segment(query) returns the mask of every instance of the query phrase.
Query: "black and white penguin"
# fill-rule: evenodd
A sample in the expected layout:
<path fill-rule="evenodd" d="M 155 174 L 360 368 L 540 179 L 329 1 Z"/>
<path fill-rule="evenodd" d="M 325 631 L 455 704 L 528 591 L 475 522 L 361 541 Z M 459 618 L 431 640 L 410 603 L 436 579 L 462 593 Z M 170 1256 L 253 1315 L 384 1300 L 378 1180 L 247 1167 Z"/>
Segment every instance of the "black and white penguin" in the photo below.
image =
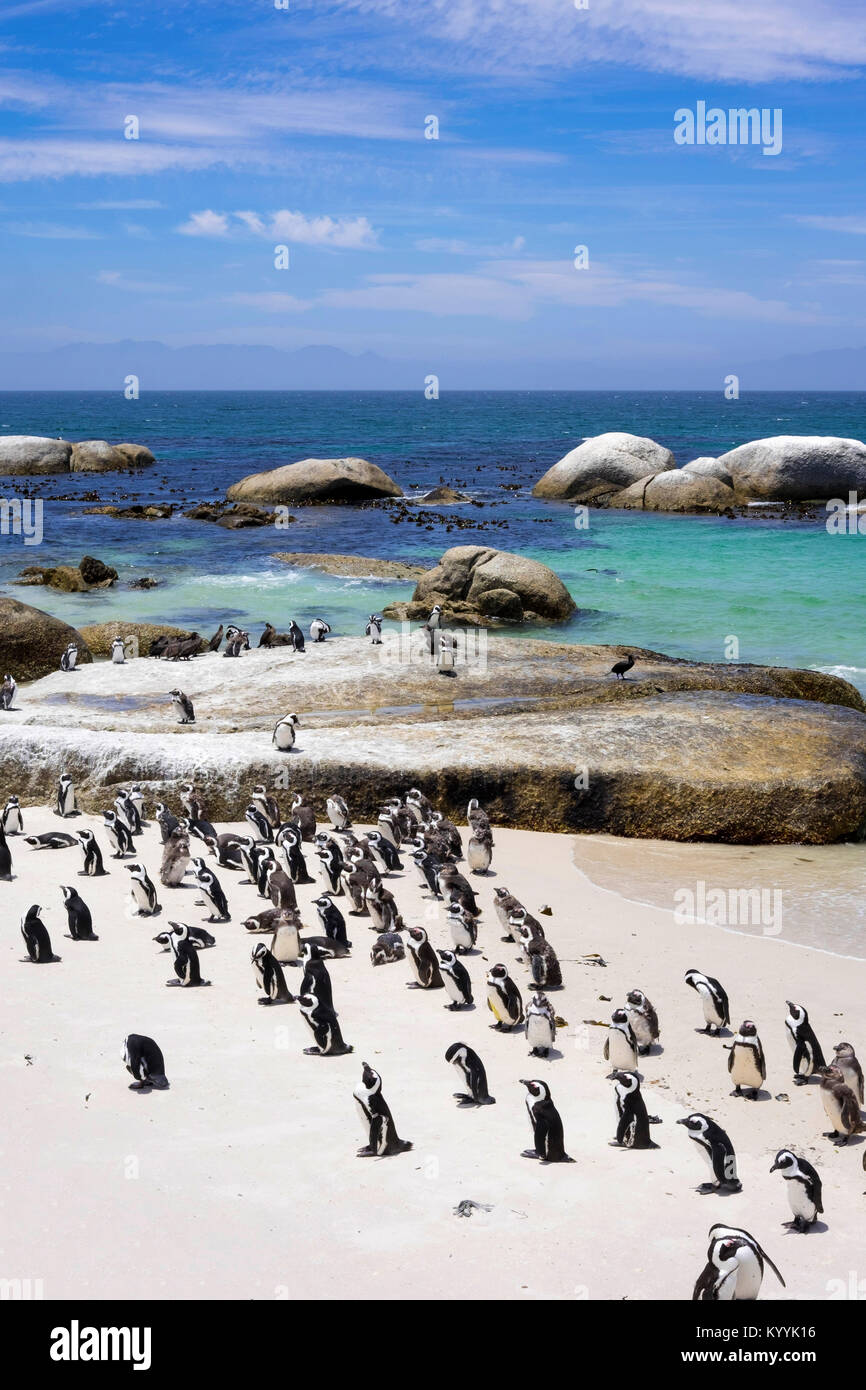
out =
<path fill-rule="evenodd" d="M 186 923 L 171 921 L 168 925 L 172 932 L 181 940 L 188 940 L 197 949 L 213 948 L 216 944 L 216 939 L 202 927 L 191 927 Z M 154 940 L 159 939 L 155 936 Z"/>
<path fill-rule="evenodd" d="M 302 793 L 295 792 L 292 799 L 291 818 L 298 826 L 301 832 L 302 841 L 311 842 L 315 839 L 316 831 L 316 818 L 314 809 L 307 803 Z"/>
<path fill-rule="evenodd" d="M 549 1089 L 543 1081 L 531 1079 L 521 1079 L 520 1083 L 526 1087 L 527 1093 L 525 1101 L 533 1133 L 534 1149 L 524 1150 L 522 1156 L 540 1159 L 542 1163 L 563 1162 L 574 1162 L 565 1151 L 562 1120 L 553 1103 Z"/>
<path fill-rule="evenodd" d="M 486 1072 L 482 1062 L 477 1053 L 465 1043 L 457 1042 L 449 1046 L 445 1055 L 445 1061 L 453 1065 L 463 1078 L 469 1093 L 463 1092 L 454 1093 L 454 1097 L 462 1107 L 473 1105 L 488 1105 L 496 1103 L 494 1098 L 489 1094 Z"/>
<path fill-rule="evenodd" d="M 545 940 L 545 932 L 541 923 L 522 906 L 518 906 L 508 919 L 508 926 L 514 941 L 523 948 L 528 933 L 531 939 Z"/>
<path fill-rule="evenodd" d="M 23 829 L 23 821 L 18 796 L 12 795 L 7 800 L 4 806 L 0 823 L 5 834 L 10 835 L 22 833 Z"/>
<path fill-rule="evenodd" d="M 180 936 L 172 929 L 155 935 L 154 940 L 169 947 L 172 953 L 175 978 L 166 982 L 168 986 L 193 987 L 210 985 L 210 981 L 202 979 L 197 950 L 189 937 Z"/>
<path fill-rule="evenodd" d="M 694 1113 L 675 1122 L 685 1126 L 690 1137 L 696 1144 L 708 1163 L 712 1176 L 712 1181 L 700 1185 L 699 1191 L 706 1192 L 723 1190 L 737 1192 L 743 1187 L 737 1176 L 736 1154 L 730 1138 L 724 1130 L 706 1115 Z"/>
<path fill-rule="evenodd" d="M 550 1050 L 555 1045 L 556 1031 L 555 1010 L 542 992 L 535 992 L 525 1010 L 525 1036 L 530 1048 L 530 1056 L 547 1058 Z"/>
<path fill-rule="evenodd" d="M 125 650 L 123 638 L 118 636 L 112 639 L 110 652 L 111 662 L 114 664 L 125 664 Z"/>
<path fill-rule="evenodd" d="M 367 1143 L 357 1151 L 357 1156 L 393 1156 L 412 1149 L 412 1143 L 399 1138 L 391 1111 L 383 1096 L 381 1076 L 366 1063 L 362 1063 L 362 1079 L 352 1090 Z"/>
<path fill-rule="evenodd" d="M 864 1105 L 864 1075 L 852 1045 L 847 1042 L 840 1042 L 834 1046 L 835 1060 L 834 1064 L 839 1068 L 845 1082 L 855 1094 L 861 1107 Z"/>
<path fill-rule="evenodd" d="M 627 1013 L 624 1009 L 617 1009 L 611 1016 L 611 1020 L 604 1046 L 603 1055 L 605 1060 L 611 1063 L 611 1072 L 636 1070 L 638 1062 L 637 1044 Z"/>
<path fill-rule="evenodd" d="M 369 911 L 366 901 L 366 892 L 372 881 L 364 871 L 355 867 L 351 861 L 344 864 L 341 879 L 344 894 L 348 897 L 352 905 L 349 911 L 351 915 L 369 915 Z"/>
<path fill-rule="evenodd" d="M 397 813 L 400 803 L 395 798 L 380 810 L 377 821 L 377 831 L 394 845 L 395 849 L 399 850 L 403 837 Z"/>
<path fill-rule="evenodd" d="M 322 895 L 312 901 L 317 911 L 325 936 L 346 946 L 352 945 L 347 938 L 345 919 L 339 909 L 327 895 Z"/>
<path fill-rule="evenodd" d="M 542 937 L 528 936 L 529 929 L 525 921 L 519 929 L 523 949 L 533 984 L 547 990 L 561 988 L 563 983 L 561 969 L 557 955 L 549 941 Z"/>
<path fill-rule="evenodd" d="M 104 826 L 109 844 L 112 849 L 112 857 L 120 859 L 127 854 L 134 853 L 134 846 L 131 834 L 127 826 L 119 817 L 115 811 L 107 811 L 103 813 Z"/>
<path fill-rule="evenodd" d="M 439 675 L 449 678 L 455 678 L 457 674 L 456 669 L 458 646 L 456 637 L 452 633 L 442 632 L 438 639 L 437 649 L 434 654 Z"/>
<path fill-rule="evenodd" d="M 60 670 L 64 672 L 71 672 L 76 669 L 78 654 L 78 648 L 74 643 L 70 643 L 60 657 Z"/>
<path fill-rule="evenodd" d="M 477 942 L 478 928 L 474 916 L 468 914 L 463 906 L 456 900 L 451 900 L 446 912 L 450 932 L 455 951 L 459 954 L 468 954 L 474 950 Z"/>
<path fill-rule="evenodd" d="M 85 876 L 102 876 L 106 874 L 103 863 L 103 859 L 101 850 L 92 831 L 87 830 L 77 832 L 77 838 L 82 848 L 84 857 L 83 868 L 80 872 Z"/>
<path fill-rule="evenodd" d="M 160 830 L 162 844 L 166 843 L 173 830 L 177 828 L 179 823 L 178 819 L 167 807 L 163 802 L 156 802 L 154 809 L 154 815 Z"/>
<path fill-rule="evenodd" d="M 313 996 L 322 1004 L 333 1010 L 333 1000 L 332 983 L 325 961 L 325 954 L 318 946 L 308 940 L 303 943 L 302 955 L 303 971 L 300 993 Z"/>
<path fill-rule="evenodd" d="M 815 1034 L 810 1025 L 807 1011 L 804 1007 L 790 1001 L 786 1001 L 788 1011 L 785 1020 L 785 1025 L 793 1055 L 794 1083 L 799 1085 L 806 1084 L 809 1078 L 825 1066 L 824 1054 Z"/>
<path fill-rule="evenodd" d="M 447 1008 L 453 1011 L 474 1006 L 470 976 L 455 952 L 447 949 L 437 949 L 440 965 L 440 971 L 445 988 L 452 1001 Z"/>
<path fill-rule="evenodd" d="M 302 630 L 293 618 L 289 623 L 288 634 L 293 650 L 297 652 L 304 652 L 305 648 L 305 640 Z"/>
<path fill-rule="evenodd" d="M 782 1149 L 777 1154 L 769 1173 L 780 1171 L 786 1182 L 786 1189 L 789 1205 L 793 1215 L 793 1221 L 781 1223 L 788 1228 L 804 1234 L 824 1210 L 822 1203 L 822 1182 L 815 1168 L 805 1159 L 796 1155 L 790 1150 Z"/>
<path fill-rule="evenodd" d="M 34 903 L 21 920 L 20 927 L 30 961 L 34 963 L 54 963 L 62 959 L 53 953 L 49 934 L 41 919 L 41 908 Z"/>
<path fill-rule="evenodd" d="M 419 825 L 429 822 L 434 810 L 433 804 L 425 794 L 417 787 L 411 787 L 405 796 L 405 805 Z"/>
<path fill-rule="evenodd" d="M 615 1084 L 617 1116 L 617 1128 L 614 1142 L 622 1147 L 641 1149 L 658 1148 L 657 1144 L 652 1141 L 649 1129 L 650 1121 L 641 1091 L 640 1080 L 636 1072 L 618 1071 L 613 1073 L 611 1077 Z"/>
<path fill-rule="evenodd" d="M 146 870 L 145 866 L 141 863 L 123 865 L 132 874 L 131 887 L 131 894 L 138 915 L 150 916 L 157 915 L 161 912 L 161 907 L 158 901 L 156 889 Z"/>
<path fill-rule="evenodd" d="M 165 1064 L 162 1051 L 153 1039 L 144 1035 L 130 1034 L 124 1039 L 123 1052 L 123 1062 L 128 1072 L 135 1078 L 129 1089 L 141 1090 L 146 1088 L 168 1089 L 169 1083 L 165 1074 Z"/>
<path fill-rule="evenodd" d="M 394 842 L 378 830 L 368 832 L 367 841 L 371 857 L 382 874 L 403 870 L 403 865 Z"/>
<path fill-rule="evenodd" d="M 7 881 L 12 881 L 12 858 L 11 851 L 7 842 L 5 833 L 0 826 L 0 880 Z"/>
<path fill-rule="evenodd" d="M 347 830 L 351 824 L 350 814 L 346 801 L 340 796 L 335 794 L 327 798 L 326 805 L 326 812 L 333 827 L 339 832 Z"/>
<path fill-rule="evenodd" d="M 63 818 L 77 814 L 77 805 L 74 785 L 70 775 L 65 773 L 60 776 L 57 785 L 56 794 L 55 813 Z"/>
<path fill-rule="evenodd" d="M 821 1068 L 821 1098 L 825 1111 L 833 1128 L 825 1133 L 825 1137 L 832 1139 L 838 1147 L 847 1145 L 850 1136 L 862 1133 L 866 1127 L 862 1122 L 859 1101 L 852 1089 L 846 1085 L 841 1070 L 836 1066 L 832 1065 Z"/>
<path fill-rule="evenodd" d="M 320 643 L 325 641 L 326 637 L 331 631 L 330 625 L 320 618 L 316 618 L 311 621 L 309 631 L 311 640 L 315 643 Z"/>
<path fill-rule="evenodd" d="M 518 914 L 526 915 L 525 909 L 515 896 L 504 887 L 499 886 L 494 889 L 494 909 L 505 934 L 500 940 L 507 942 L 513 941 L 520 945 L 517 928 L 521 920 Z M 511 922 L 513 916 L 516 920 L 513 927 Z"/>
<path fill-rule="evenodd" d="M 746 1097 L 753 1100 L 757 1099 L 766 1076 L 766 1064 L 763 1050 L 756 1026 L 751 1020 L 745 1020 L 741 1025 L 730 1046 L 728 1062 L 728 1069 L 734 1084 L 733 1095 L 740 1096 L 745 1088 Z"/>
<path fill-rule="evenodd" d="M 292 911 L 296 909 L 297 901 L 294 885 L 285 870 L 274 860 L 267 869 L 267 895 L 274 906 L 285 911 Z"/>
<path fill-rule="evenodd" d="M 289 751 L 294 747 L 296 739 L 295 730 L 299 725 L 299 719 L 296 713 L 289 713 L 281 718 L 273 728 L 272 741 L 279 751 Z"/>
<path fill-rule="evenodd" d="M 264 997 L 258 1000 L 259 1005 L 268 1005 L 293 1002 L 294 997 L 288 989 L 282 967 L 263 942 L 258 942 L 252 951 L 251 960 L 257 987 L 264 992 Z"/>
<path fill-rule="evenodd" d="M 345 864 L 341 848 L 332 838 L 320 832 L 316 837 L 317 847 L 316 854 L 320 861 L 322 877 L 329 891 L 337 896 L 344 893 L 341 877 Z"/>
<path fill-rule="evenodd" d="M 420 630 L 424 635 L 426 650 L 431 656 L 435 655 L 437 646 L 437 637 L 441 629 L 442 619 L 442 606 L 437 604 L 432 607 L 431 612 Z"/>
<path fill-rule="evenodd" d="M 405 958 L 405 948 L 401 934 L 397 932 L 386 932 L 378 935 L 371 948 L 371 962 L 373 966 L 401 961 Z"/>
<path fill-rule="evenodd" d="M 51 850 L 67 848 L 76 845 L 76 836 L 58 831 L 52 831 L 34 835 L 26 836 L 24 841 L 32 850 Z"/>
<path fill-rule="evenodd" d="M 0 708 L 7 710 L 11 709 L 17 690 L 17 684 L 10 673 L 6 673 L 3 678 L 2 687 L 0 687 Z"/>
<path fill-rule="evenodd" d="M 346 1055 L 355 1049 L 344 1042 L 336 1014 L 331 1007 L 321 1002 L 313 994 L 300 994 L 298 1000 L 301 1012 L 315 1039 L 315 1046 L 303 1049 L 306 1055 L 334 1056 Z"/>
<path fill-rule="evenodd" d="M 141 817 L 137 801 L 128 793 L 122 790 L 116 797 L 114 803 L 115 810 L 118 816 L 125 824 L 133 836 L 142 833 Z"/>
<path fill-rule="evenodd" d="M 190 843 L 187 835 L 179 824 L 169 837 L 164 846 L 160 870 L 160 883 L 166 887 L 178 887 L 182 882 L 190 862 Z"/>
<path fill-rule="evenodd" d="M 625 1008 L 637 1044 L 639 1055 L 645 1055 L 650 1052 L 652 1045 L 659 1039 L 659 1025 L 656 1010 L 643 992 L 638 989 L 633 989 L 627 994 Z"/>
<path fill-rule="evenodd" d="M 365 629 L 365 635 L 371 638 L 372 645 L 382 645 L 381 636 L 383 619 L 380 615 L 374 614 L 370 614 Z"/>
<path fill-rule="evenodd" d="M 272 829 L 276 831 L 282 825 L 282 819 L 278 802 L 269 792 L 265 784 L 261 783 L 254 786 L 249 802 L 256 807 L 270 824 Z"/>
<path fill-rule="evenodd" d="M 493 838 L 489 833 L 484 834 L 473 832 L 468 840 L 467 849 L 467 865 L 471 873 L 480 874 L 486 874 L 489 870 L 492 860 Z"/>
<path fill-rule="evenodd" d="M 308 871 L 306 861 L 301 847 L 302 843 L 300 829 L 292 823 L 282 827 L 277 839 L 283 855 L 288 873 L 293 883 L 306 885 L 314 882 Z"/>
<path fill-rule="evenodd" d="M 291 909 L 279 909 L 276 916 L 272 919 L 273 933 L 269 948 L 273 957 L 281 964 L 297 964 L 301 957 L 301 944 L 299 932 L 299 918 L 296 912 Z"/>
<path fill-rule="evenodd" d="M 691 969 L 685 973 L 685 982 L 700 995 L 706 1027 L 697 1031 L 712 1035 L 718 1035 L 721 1029 L 730 1023 L 730 1008 L 727 994 L 718 980 L 708 976 L 697 970 Z"/>
<path fill-rule="evenodd" d="M 473 834 L 480 836 L 492 836 L 492 827 L 486 812 L 481 807 L 477 798 L 473 797 L 469 801 L 467 809 L 467 821 Z"/>
<path fill-rule="evenodd" d="M 244 819 L 252 828 L 254 836 L 258 841 L 269 844 L 273 843 L 274 839 L 273 826 L 260 807 L 251 802 L 244 811 Z"/>
<path fill-rule="evenodd" d="M 195 715 L 193 703 L 189 696 L 179 689 L 175 688 L 169 692 L 170 698 L 181 716 L 178 721 L 181 725 L 185 725 L 195 723 Z"/>
<path fill-rule="evenodd" d="M 230 913 L 225 893 L 215 873 L 206 866 L 202 865 L 196 867 L 195 881 L 203 896 L 203 904 L 208 910 L 208 915 L 205 920 L 212 922 L 226 922 L 230 920 Z"/>
<path fill-rule="evenodd" d="M 412 857 L 417 869 L 422 888 L 428 888 L 432 896 L 439 899 L 441 895 L 438 885 L 438 873 L 442 866 L 440 860 L 430 853 L 422 849 L 415 849 L 412 853 Z"/>
<path fill-rule="evenodd" d="M 410 927 L 407 933 L 408 939 L 406 943 L 409 959 L 415 979 L 407 986 L 412 988 L 433 989 L 443 988 L 443 983 L 435 951 L 429 943 L 427 932 L 423 928 Z"/>
<path fill-rule="evenodd" d="M 459 828 L 439 811 L 433 811 L 430 816 L 429 823 L 437 833 L 444 841 L 450 855 L 455 861 L 463 858 L 463 848 Z"/>
<path fill-rule="evenodd" d="M 493 1014 L 496 1021 L 492 1027 L 500 1031 L 515 1028 L 524 1022 L 524 1014 L 521 995 L 519 990 L 503 964 L 495 964 L 489 971 L 486 979 L 488 1008 Z"/>
<path fill-rule="evenodd" d="M 765 1264 L 769 1265 L 784 1288 L 786 1283 L 775 1265 L 753 1236 L 748 1231 L 716 1223 L 709 1230 L 710 1243 L 707 1254 L 707 1264 L 696 1282 L 692 1301 L 753 1301 L 757 1299 L 763 1279 Z"/>
<path fill-rule="evenodd" d="M 402 930 L 404 925 L 402 916 L 400 915 L 394 895 L 388 890 L 379 879 L 370 883 L 366 890 L 366 904 L 371 920 L 371 927 L 378 932 Z"/>
<path fill-rule="evenodd" d="M 447 902 L 458 902 L 468 915 L 479 917 L 480 911 L 475 893 L 468 881 L 453 863 L 443 863 L 437 874 L 437 885 L 440 893 Z"/>

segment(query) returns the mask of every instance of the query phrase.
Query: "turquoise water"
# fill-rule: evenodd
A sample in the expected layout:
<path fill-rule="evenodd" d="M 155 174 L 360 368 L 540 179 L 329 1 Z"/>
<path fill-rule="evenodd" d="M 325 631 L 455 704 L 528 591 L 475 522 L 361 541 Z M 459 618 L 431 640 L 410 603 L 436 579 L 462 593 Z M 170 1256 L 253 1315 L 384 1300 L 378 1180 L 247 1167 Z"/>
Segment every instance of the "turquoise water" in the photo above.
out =
<path fill-rule="evenodd" d="M 866 629 L 863 600 L 866 536 L 830 536 L 822 524 L 592 512 L 588 531 L 576 531 L 570 506 L 532 500 L 530 487 L 549 466 L 586 436 L 618 429 L 649 435 L 673 450 L 679 464 L 775 433 L 816 433 L 866 438 L 866 395 L 859 393 L 755 393 L 727 403 L 720 393 L 449 393 L 430 403 L 419 393 L 235 392 L 146 393 L 135 403 L 117 393 L 0 393 L 0 432 L 136 441 L 152 447 L 160 463 L 139 476 L 95 475 L 30 479 L 19 489 L 44 500 L 44 539 L 40 546 L 24 546 L 18 536 L 0 536 L 0 582 L 4 592 L 35 603 L 75 624 L 139 617 L 211 630 L 221 621 L 284 624 L 323 616 L 337 632 L 360 632 L 367 613 L 393 599 L 410 597 L 412 585 L 350 580 L 285 567 L 271 558 L 277 550 L 345 552 L 431 563 L 450 545 L 474 542 L 522 552 L 552 565 L 572 592 L 579 610 L 568 624 L 533 632 L 559 640 L 634 644 L 685 657 L 723 660 L 736 637 L 741 660 L 818 667 L 842 673 L 866 691 Z M 183 518 L 151 523 L 82 516 L 82 507 L 98 501 L 174 500 L 184 506 L 222 496 L 229 484 L 245 474 L 308 456 L 362 455 L 386 469 L 410 495 L 446 481 L 485 505 L 434 509 L 447 518 L 395 524 L 389 507 L 299 509 L 287 528 L 233 532 Z M 73 595 L 9 584 L 23 565 L 77 562 L 84 553 L 95 554 L 120 570 L 122 580 L 145 574 L 160 580 L 156 590 Z M 454 527 L 455 516 L 471 521 L 465 530 Z"/>

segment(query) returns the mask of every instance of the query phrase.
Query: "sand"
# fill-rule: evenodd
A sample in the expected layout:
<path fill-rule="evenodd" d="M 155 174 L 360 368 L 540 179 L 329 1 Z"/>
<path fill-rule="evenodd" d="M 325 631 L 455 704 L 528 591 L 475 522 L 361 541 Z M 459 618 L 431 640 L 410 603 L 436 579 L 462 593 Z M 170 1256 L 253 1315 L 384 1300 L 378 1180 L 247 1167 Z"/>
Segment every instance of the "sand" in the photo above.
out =
<path fill-rule="evenodd" d="M 170 919 L 204 922 L 194 888 L 158 889 L 165 909 L 157 920 L 130 915 L 126 870 L 106 857 L 109 877 L 84 880 L 78 849 L 35 853 L 13 838 L 16 879 L 0 885 L 4 907 L 2 940 L 3 1232 L 0 1277 L 41 1280 L 45 1298 L 272 1299 L 306 1298 L 687 1299 L 704 1262 L 710 1223 L 743 1225 L 757 1236 L 787 1279 L 787 1292 L 767 1273 L 762 1298 L 828 1298 L 862 1265 L 863 1142 L 838 1150 L 820 1134 L 826 1125 L 817 1085 L 794 1087 L 783 1024 L 786 998 L 804 1001 L 826 1050 L 844 1036 L 863 1054 L 862 1009 L 866 964 L 791 946 L 779 939 L 676 924 L 669 909 L 634 903 L 592 883 L 579 869 L 586 839 L 497 829 L 492 873 L 476 880 L 483 912 L 478 955 L 466 958 L 479 1006 L 466 1014 L 446 1012 L 444 992 L 410 991 L 408 962 L 372 969 L 368 919 L 348 917 L 354 956 L 331 965 L 335 1004 L 354 1056 L 321 1059 L 302 1054 L 310 1039 L 296 1005 L 260 1008 L 249 959 L 253 944 L 239 920 L 265 905 L 237 873 L 221 870 L 234 921 L 212 928 L 219 944 L 200 956 L 208 990 L 166 989 L 171 963 L 150 938 Z M 568 1026 L 559 1032 L 560 1057 L 529 1060 L 524 1037 L 491 1032 L 483 981 L 488 964 L 503 960 L 527 996 L 526 974 L 492 910 L 493 888 L 503 883 L 535 912 L 546 902 L 554 911 L 541 919 L 563 963 L 565 989 L 550 996 Z M 640 1064 L 659 1150 L 636 1153 L 612 1148 L 615 1101 L 602 1056 L 604 1030 L 583 1020 L 603 1020 L 635 985 L 645 990 L 660 1012 L 662 1050 Z M 732 1098 L 722 1043 L 698 1034 L 700 1002 L 681 977 L 691 965 L 719 977 L 728 987 L 735 1021 L 756 1019 L 768 1058 L 768 1089 L 758 1103 Z M 364 1059 L 380 1071 L 400 1135 L 414 1142 L 411 1153 L 377 1161 L 355 1157 L 363 1138 L 352 1095 Z M 705 1165 L 676 1119 L 696 1109 L 710 1113 L 735 1140 L 744 1191 L 733 1196 L 699 1195 Z M 777 1148 L 791 1145 L 820 1168 L 827 1222 L 804 1237 L 781 1229 L 789 1213 L 782 1178 L 768 1172 Z M 550 1084 L 575 1164 L 543 1167 L 520 1156 L 531 1136 L 519 1077 L 540 1076 Z M 123 1037 L 132 1030 L 153 1035 L 165 1052 L 170 1091 L 136 1094 L 121 1061 Z M 496 1106 L 462 1110 L 452 1098 L 458 1079 L 443 1053 L 457 1039 L 470 1043 L 484 1059 Z M 388 880 L 407 922 L 426 925 L 435 945 L 449 941 L 442 907 L 422 898 L 413 868 Z M 25 965 L 17 918 L 34 901 L 42 902 L 59 965 Z M 74 883 L 92 908 L 98 943 L 67 940 L 59 883 Z M 156 882 L 159 860 L 158 831 L 150 825 L 137 845 Z M 28 834 L 61 825 L 49 810 L 26 810 Z M 298 889 L 305 923 L 319 930 L 310 903 L 319 886 Z M 460 1219 L 452 1209 L 467 1197 L 493 1207 Z M 589 951 L 603 955 L 606 969 L 579 962 Z M 82 816 L 63 829 L 95 823 Z"/>

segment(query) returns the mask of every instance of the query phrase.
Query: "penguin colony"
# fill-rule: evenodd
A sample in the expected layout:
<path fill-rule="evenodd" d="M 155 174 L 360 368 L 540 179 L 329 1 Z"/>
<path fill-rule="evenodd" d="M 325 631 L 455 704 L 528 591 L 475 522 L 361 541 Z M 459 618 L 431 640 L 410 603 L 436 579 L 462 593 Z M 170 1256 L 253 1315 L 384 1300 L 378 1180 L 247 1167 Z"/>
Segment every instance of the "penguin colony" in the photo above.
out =
<path fill-rule="evenodd" d="M 296 1005 L 309 1041 L 299 1052 L 315 1058 L 344 1057 L 354 1052 L 335 1002 L 330 967 L 353 953 L 346 918 L 362 919 L 372 934 L 371 967 L 404 962 L 408 989 L 444 993 L 446 1010 L 469 1015 L 486 1006 L 490 1033 L 482 1033 L 477 1018 L 461 1029 L 484 1051 L 497 1045 L 495 1034 L 521 1034 L 541 1076 L 513 1078 L 522 1088 L 532 1143 L 519 1155 L 543 1164 L 574 1163 L 549 1082 L 550 1062 L 563 1060 L 556 1033 L 564 1026 L 547 994 L 563 986 L 561 962 L 540 921 L 501 884 L 493 889 L 490 906 L 519 969 L 495 960 L 489 910 L 483 927 L 477 885 L 491 869 L 494 844 L 491 822 L 475 797 L 468 803 L 466 836 L 416 788 L 387 800 L 373 829 L 355 831 L 348 803 L 336 790 L 324 800 L 325 822 L 299 792 L 285 812 L 266 785 L 254 785 L 242 817 L 246 831 L 218 830 L 208 819 L 204 795 L 194 784 L 184 784 L 176 810 L 158 800 L 151 811 L 162 841 L 161 860 L 147 868 L 134 843 L 147 824 L 142 788 L 121 788 L 103 813 L 103 845 L 91 830 L 25 835 L 26 812 L 13 794 L 0 812 L 0 881 L 16 877 L 10 840 L 20 836 L 30 851 L 80 849 L 80 878 L 107 875 L 112 860 L 129 873 L 129 917 L 150 919 L 163 913 L 162 898 L 191 882 L 207 925 L 233 922 L 225 884 L 232 878 L 268 904 L 231 927 L 258 938 L 251 951 L 252 984 L 259 1006 Z M 641 989 L 632 987 L 611 1014 L 602 1049 L 612 1087 L 613 1146 L 626 1150 L 658 1149 L 642 1090 L 642 1059 L 661 1052 L 659 1014 Z M 863 1131 L 864 1076 L 851 1043 L 839 1042 L 829 1065 L 803 1004 L 787 1000 L 783 1025 L 791 1048 L 793 1085 L 817 1084 L 830 1129 L 823 1133 L 841 1148 Z M 719 1067 L 727 1066 L 732 1096 L 753 1101 L 766 1094 L 767 1065 L 757 1024 L 745 1019 L 734 1032 L 728 995 L 719 980 L 691 968 L 683 980 L 699 997 L 704 1035 L 722 1043 Z M 768 1266 L 784 1287 L 784 1278 L 754 1235 L 740 1227 L 712 1224 L 706 1262 L 691 1294 L 695 1302 L 756 1299 Z M 413 1149 L 412 1141 L 400 1138 L 379 1071 L 364 1060 L 352 1095 L 363 1131 L 358 1157 L 396 1157 Z M 738 1193 L 743 1187 L 733 1139 L 711 1115 L 696 1112 L 678 1119 L 709 1171 L 699 1193 Z M 800 1154 L 782 1147 L 769 1170 L 780 1175 L 793 1219 L 783 1223 L 792 1233 L 807 1234 L 824 1212 L 820 1172 Z M 201 975 L 200 953 L 219 944 L 204 926 L 171 919 L 152 939 L 171 964 L 167 987 L 189 989 L 211 986 Z M 454 1041 L 442 1059 L 456 1071 L 460 1088 L 453 1096 L 462 1110 L 494 1106 L 481 1054 L 466 1041 Z M 160 1045 L 146 1034 L 130 1033 L 122 1042 L 122 1059 L 136 1091 L 166 1090 L 170 1086 Z M 425 927 L 405 921 L 398 903 L 399 881 L 413 866 L 425 897 L 443 906 L 450 942 L 433 946 Z M 60 963 L 37 903 L 20 920 L 27 964 Z M 98 942 L 90 909 L 76 886 L 58 884 L 71 942 Z M 250 645 L 249 632 L 220 626 L 207 648 L 237 659 Z M 188 661 L 202 645 L 195 633 L 183 641 L 157 639 L 150 655 Z M 317 871 L 323 889 L 314 900 L 318 932 L 302 922 L 295 885 L 314 883 Z M 54 813 L 63 820 L 79 815 L 72 776 L 64 772 L 58 780 Z M 303 632 L 293 620 L 286 635 L 267 625 L 258 645 L 306 650 Z M 280 752 L 291 752 L 302 720 L 292 712 L 276 721 L 271 742 Z M 431 658 L 442 649 L 441 610 L 435 608 L 423 629 Z M 176 687 L 169 694 L 183 725 L 196 723 L 192 698 Z M 372 613 L 364 631 L 375 646 L 381 643 L 382 617 Z M 332 629 L 318 617 L 309 628 L 311 642 L 322 643 Z M 78 649 L 71 643 L 60 659 L 63 672 L 76 670 Z M 0 698 L 9 709 L 18 687 L 7 673 Z M 635 658 L 614 665 L 612 675 L 624 680 Z M 111 662 L 125 661 L 123 640 L 112 643 Z"/>

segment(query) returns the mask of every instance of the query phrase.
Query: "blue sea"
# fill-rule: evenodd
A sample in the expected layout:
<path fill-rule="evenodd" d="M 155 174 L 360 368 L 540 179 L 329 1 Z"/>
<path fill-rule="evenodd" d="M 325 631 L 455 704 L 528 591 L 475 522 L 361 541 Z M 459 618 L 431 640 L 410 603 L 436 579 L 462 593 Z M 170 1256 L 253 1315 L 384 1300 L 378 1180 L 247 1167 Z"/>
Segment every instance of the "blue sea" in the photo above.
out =
<path fill-rule="evenodd" d="M 5 489 L 44 498 L 44 540 L 28 547 L 15 535 L 0 536 L 0 582 L 5 593 L 36 604 L 76 625 L 125 617 L 171 622 L 208 633 L 222 621 L 284 625 L 322 615 L 337 633 L 357 633 L 371 610 L 411 594 L 413 585 L 340 578 L 286 566 L 272 558 L 275 551 L 343 552 L 430 564 L 450 545 L 477 543 L 531 555 L 557 570 L 579 608 L 567 624 L 530 633 L 567 642 L 605 642 L 654 648 L 674 656 L 722 661 L 737 640 L 740 660 L 822 668 L 845 676 L 866 692 L 866 627 L 863 602 L 866 535 L 830 535 L 821 522 L 686 517 L 592 511 L 588 530 L 578 530 L 571 505 L 533 500 L 530 488 L 546 469 L 588 436 L 617 429 L 651 437 L 673 450 L 679 465 L 701 455 L 717 455 L 747 440 L 779 434 L 828 434 L 866 439 L 866 393 L 751 393 L 727 402 L 721 392 L 464 392 L 427 401 L 420 392 L 155 392 L 128 402 L 120 392 L 0 392 L 0 432 L 138 442 L 154 450 L 158 466 L 134 475 L 76 475 L 20 480 Z M 298 508 L 287 528 L 232 531 L 181 517 L 151 523 L 82 515 L 95 502 L 178 501 L 183 507 L 223 497 L 228 485 L 247 474 L 309 457 L 358 455 L 382 466 L 411 497 L 445 481 L 485 505 L 434 509 L 447 520 L 396 521 L 386 506 Z M 25 564 L 75 563 L 88 552 L 117 567 L 122 581 L 111 591 L 74 596 L 10 583 Z M 130 591 L 125 581 L 145 574 L 160 581 L 156 590 Z"/>

